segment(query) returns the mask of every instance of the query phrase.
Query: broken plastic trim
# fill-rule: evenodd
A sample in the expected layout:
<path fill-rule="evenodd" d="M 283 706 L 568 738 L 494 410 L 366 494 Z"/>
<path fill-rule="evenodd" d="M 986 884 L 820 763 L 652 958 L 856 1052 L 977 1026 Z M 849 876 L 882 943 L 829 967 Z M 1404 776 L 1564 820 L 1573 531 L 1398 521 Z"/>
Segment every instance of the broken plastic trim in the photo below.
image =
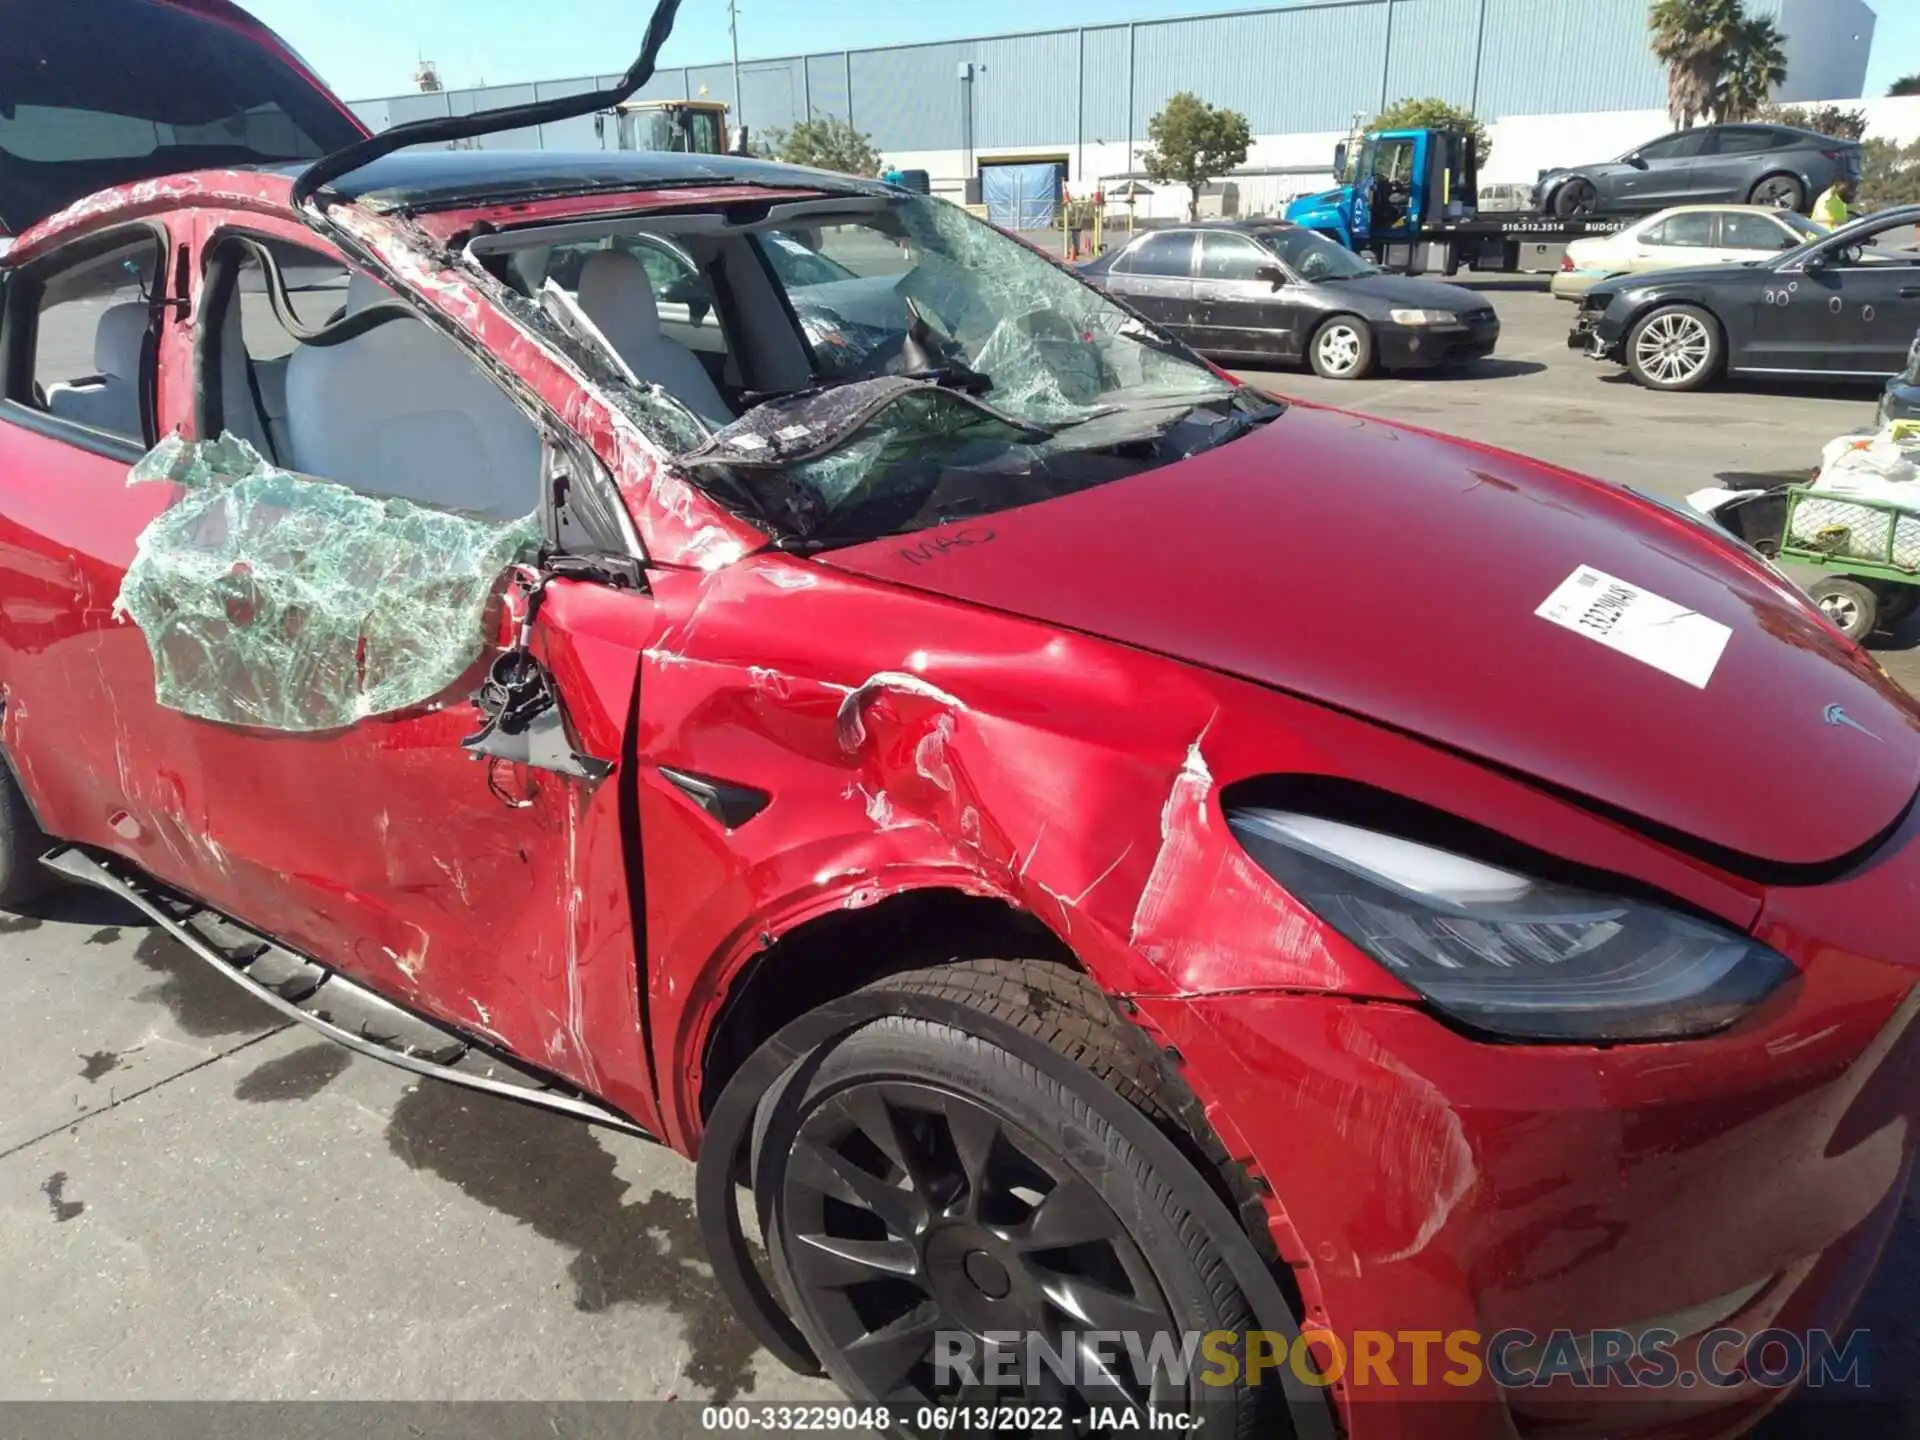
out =
<path fill-rule="evenodd" d="M 473 702 L 483 717 L 482 729 L 462 740 L 462 748 L 490 758 L 592 781 L 603 779 L 614 769 L 614 763 L 579 752 L 571 741 L 558 693 L 547 670 L 527 651 L 516 648 L 499 657 Z"/>
<path fill-rule="evenodd" d="M 647 26 L 640 53 L 620 82 L 609 90 L 475 112 L 464 116 L 426 119 L 397 126 L 324 156 L 301 173 L 291 187 L 291 203 L 296 212 L 307 214 L 309 200 L 327 183 L 361 168 L 386 155 L 414 145 L 444 143 L 588 115 L 620 104 L 641 89 L 654 74 L 658 54 L 672 30 L 680 0 L 658 0 Z"/>
<path fill-rule="evenodd" d="M 513 647 L 497 658 L 473 702 L 483 721 L 481 729 L 461 741 L 463 748 L 486 757 L 593 781 L 601 780 L 614 769 L 613 762 L 583 754 L 573 745 L 557 689 L 549 672 L 530 651 L 531 641 L 547 585 L 554 574 L 544 571 L 525 586 L 524 609 Z"/>

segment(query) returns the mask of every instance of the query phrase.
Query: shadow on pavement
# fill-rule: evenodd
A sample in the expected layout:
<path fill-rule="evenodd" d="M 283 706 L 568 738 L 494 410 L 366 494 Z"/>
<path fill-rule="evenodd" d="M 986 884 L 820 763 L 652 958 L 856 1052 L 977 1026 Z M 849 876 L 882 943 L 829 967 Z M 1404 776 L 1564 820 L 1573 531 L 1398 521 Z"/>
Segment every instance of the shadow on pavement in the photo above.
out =
<path fill-rule="evenodd" d="M 1422 369 L 1393 372 L 1391 378 L 1404 382 L 1445 382 L 1476 381 L 1511 378 L 1541 373 L 1549 367 L 1539 362 L 1499 358 L 1495 357 L 1432 369 Z"/>

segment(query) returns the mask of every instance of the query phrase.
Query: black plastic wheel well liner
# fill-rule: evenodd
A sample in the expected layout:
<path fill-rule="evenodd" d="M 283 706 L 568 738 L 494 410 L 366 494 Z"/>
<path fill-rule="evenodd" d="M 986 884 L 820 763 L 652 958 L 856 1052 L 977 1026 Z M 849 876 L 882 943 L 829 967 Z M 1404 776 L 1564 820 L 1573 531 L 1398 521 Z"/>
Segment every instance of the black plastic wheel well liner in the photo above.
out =
<path fill-rule="evenodd" d="M 734 1193 L 760 1101 L 795 1061 L 879 1019 L 901 1016 L 918 1018 L 976 1035 L 1015 1056 L 1092 1108 L 1153 1166 L 1159 1178 L 1213 1240 L 1261 1330 L 1285 1337 L 1291 1347 L 1300 1327 L 1274 1276 L 1217 1194 L 1159 1128 L 1132 1106 L 1114 1103 L 1113 1094 L 1095 1076 L 1033 1037 L 955 1001 L 903 991 L 859 992 L 824 1004 L 771 1036 L 736 1072 L 713 1108 L 697 1159 L 696 1206 L 703 1242 L 718 1285 L 756 1338 L 782 1362 L 804 1374 L 822 1374 L 818 1357 L 771 1291 L 748 1251 Z M 1339 1434 L 1327 1395 L 1284 1367 L 1281 1376 L 1296 1440 L 1333 1440 Z"/>
<path fill-rule="evenodd" d="M 1012 955 L 1053 962 L 1082 971 L 1078 958 L 1034 917 L 998 899 L 935 884 L 888 895 L 875 904 L 851 910 L 837 908 L 808 918 L 775 937 L 763 935 L 759 949 L 729 982 L 719 1014 L 702 1039 L 700 1108 L 707 1116 L 739 1067 L 767 1038 L 827 1000 L 836 999 L 889 976 L 939 964 Z"/>

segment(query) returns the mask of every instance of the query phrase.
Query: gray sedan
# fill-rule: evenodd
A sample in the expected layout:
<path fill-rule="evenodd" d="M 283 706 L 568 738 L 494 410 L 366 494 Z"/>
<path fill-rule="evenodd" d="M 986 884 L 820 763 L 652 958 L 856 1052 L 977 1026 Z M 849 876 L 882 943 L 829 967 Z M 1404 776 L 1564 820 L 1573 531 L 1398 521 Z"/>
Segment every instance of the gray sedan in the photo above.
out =
<path fill-rule="evenodd" d="M 1081 274 L 1205 355 L 1249 364 L 1307 362 L 1323 378 L 1356 380 L 1374 372 L 1453 365 L 1491 354 L 1497 342 L 1500 322 L 1484 297 L 1461 287 L 1389 274 L 1312 231 L 1280 222 L 1196 225 L 1150 232 L 1082 267 Z"/>

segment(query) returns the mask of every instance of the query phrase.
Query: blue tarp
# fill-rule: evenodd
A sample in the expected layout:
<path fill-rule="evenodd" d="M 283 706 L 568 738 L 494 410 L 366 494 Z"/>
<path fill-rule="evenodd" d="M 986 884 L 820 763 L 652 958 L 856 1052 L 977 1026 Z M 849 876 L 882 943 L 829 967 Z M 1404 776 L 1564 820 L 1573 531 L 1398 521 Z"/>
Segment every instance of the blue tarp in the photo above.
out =
<path fill-rule="evenodd" d="M 1064 176 L 1064 166 L 1057 162 L 1016 164 L 990 164 L 982 167 L 982 195 L 990 222 L 1005 229 L 1022 230 L 1052 229 L 1058 225 L 1060 192 Z"/>

